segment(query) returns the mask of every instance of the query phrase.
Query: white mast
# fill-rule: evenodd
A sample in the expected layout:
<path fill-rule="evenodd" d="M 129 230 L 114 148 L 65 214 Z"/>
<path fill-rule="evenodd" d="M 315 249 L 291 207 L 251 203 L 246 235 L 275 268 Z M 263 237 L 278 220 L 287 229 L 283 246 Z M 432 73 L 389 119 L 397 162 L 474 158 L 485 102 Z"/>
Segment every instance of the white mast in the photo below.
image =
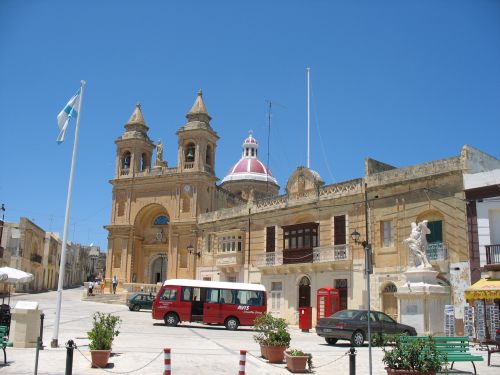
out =
<path fill-rule="evenodd" d="M 70 211 L 74 169 L 76 158 L 79 125 L 81 116 L 81 109 L 83 98 L 84 87 L 86 82 L 82 80 L 80 90 L 80 98 L 78 106 L 78 111 L 75 132 L 70 172 L 66 206 L 64 226 L 59 274 L 56 307 L 56 314 L 54 326 L 53 336 L 51 344 L 52 348 L 58 347 L 58 339 L 62 294 L 65 271 L 65 263 L 66 253 L 67 235 Z"/>
<path fill-rule="evenodd" d="M 310 68 L 306 68 L 307 72 L 307 168 L 310 168 Z"/>

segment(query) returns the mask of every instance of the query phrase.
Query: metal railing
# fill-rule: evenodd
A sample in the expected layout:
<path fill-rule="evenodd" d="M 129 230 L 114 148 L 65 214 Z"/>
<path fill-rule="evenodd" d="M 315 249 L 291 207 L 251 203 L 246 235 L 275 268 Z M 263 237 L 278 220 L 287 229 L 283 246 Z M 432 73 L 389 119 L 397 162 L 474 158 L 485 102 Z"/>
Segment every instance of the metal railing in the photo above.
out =
<path fill-rule="evenodd" d="M 283 252 L 281 251 L 278 251 L 274 252 L 268 252 L 262 255 L 261 255 L 256 258 L 256 266 L 259 267 L 265 267 L 282 265 L 283 263 Z"/>
<path fill-rule="evenodd" d="M 184 162 L 184 169 L 193 169 L 194 167 L 194 162 Z"/>
<path fill-rule="evenodd" d="M 313 249 L 313 262 L 316 263 L 337 261 L 350 260 L 350 254 L 349 247 L 346 243 L 341 245 L 333 245 L 321 247 L 317 247 Z"/>
<path fill-rule="evenodd" d="M 441 242 L 436 242 L 434 243 L 428 243 L 427 245 L 426 254 L 429 261 L 439 261 L 446 260 L 447 258 L 447 247 L 445 243 Z"/>
<path fill-rule="evenodd" d="M 487 245 L 485 246 L 486 250 L 486 263 L 487 265 L 500 264 L 500 244 L 496 244 L 492 245 Z"/>

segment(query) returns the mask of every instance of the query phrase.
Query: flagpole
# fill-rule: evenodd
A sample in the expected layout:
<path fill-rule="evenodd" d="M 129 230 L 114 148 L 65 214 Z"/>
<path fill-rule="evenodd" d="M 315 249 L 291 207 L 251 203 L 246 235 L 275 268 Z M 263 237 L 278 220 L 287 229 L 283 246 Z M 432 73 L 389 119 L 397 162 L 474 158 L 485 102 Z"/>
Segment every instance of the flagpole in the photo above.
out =
<path fill-rule="evenodd" d="M 64 280 L 66 252 L 67 236 L 71 202 L 71 197 L 73 181 L 74 168 L 76 157 L 78 138 L 78 134 L 81 115 L 81 109 L 83 98 L 84 87 L 86 82 L 81 79 L 80 96 L 75 132 L 70 172 L 67 196 L 65 216 L 63 235 L 61 255 L 59 271 L 58 288 L 57 293 L 56 312 L 53 335 L 51 345 L 52 349 L 58 347 L 58 340 L 61 304 L 62 300 L 62 293 Z"/>

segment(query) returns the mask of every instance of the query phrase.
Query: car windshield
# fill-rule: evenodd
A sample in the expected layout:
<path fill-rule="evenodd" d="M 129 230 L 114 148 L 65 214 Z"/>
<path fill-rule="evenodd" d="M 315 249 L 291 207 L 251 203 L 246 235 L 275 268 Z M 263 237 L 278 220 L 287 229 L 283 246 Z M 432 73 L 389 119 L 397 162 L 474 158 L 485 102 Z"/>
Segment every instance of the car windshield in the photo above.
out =
<path fill-rule="evenodd" d="M 330 316 L 330 318 L 343 319 L 351 319 L 360 312 L 356 310 L 341 310 L 343 311 L 339 311 Z"/>

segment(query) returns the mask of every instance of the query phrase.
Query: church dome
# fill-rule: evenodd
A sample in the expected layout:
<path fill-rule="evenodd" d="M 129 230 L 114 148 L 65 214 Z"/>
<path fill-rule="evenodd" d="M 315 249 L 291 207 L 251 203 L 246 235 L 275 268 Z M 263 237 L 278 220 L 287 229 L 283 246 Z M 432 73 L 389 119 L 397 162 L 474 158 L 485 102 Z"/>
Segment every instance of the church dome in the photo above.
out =
<path fill-rule="evenodd" d="M 241 159 L 230 169 L 226 177 L 222 180 L 222 184 L 229 181 L 260 181 L 267 182 L 278 185 L 276 180 L 272 175 L 271 171 L 258 159 L 258 143 L 251 133 L 244 141 L 242 146 L 243 152 Z"/>

